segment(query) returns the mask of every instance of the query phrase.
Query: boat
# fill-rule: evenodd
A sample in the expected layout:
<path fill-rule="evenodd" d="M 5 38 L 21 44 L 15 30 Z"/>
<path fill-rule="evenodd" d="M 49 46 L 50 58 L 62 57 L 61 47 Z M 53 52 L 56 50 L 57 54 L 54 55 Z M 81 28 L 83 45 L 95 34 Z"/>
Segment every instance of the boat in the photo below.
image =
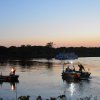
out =
<path fill-rule="evenodd" d="M 62 78 L 65 80 L 74 80 L 72 81 L 79 80 L 85 80 L 90 79 L 90 77 L 91 73 L 85 70 L 85 69 L 82 64 L 78 64 L 79 70 L 76 70 L 74 66 L 73 67 L 71 63 L 71 68 L 69 64 L 66 69 L 64 68 L 63 67 Z"/>
<path fill-rule="evenodd" d="M 0 77 L 0 82 L 17 82 L 19 77 L 20 76 L 15 74 L 16 69 L 13 67 L 11 70 L 10 74 L 8 75 L 2 75 L 2 71 Z"/>
<path fill-rule="evenodd" d="M 84 66 L 80 63 L 79 62 L 75 63 L 74 63 L 76 58 L 77 60 L 78 58 L 78 56 L 73 52 L 71 53 L 60 53 L 56 55 L 55 59 L 60 60 L 61 60 L 62 64 L 63 64 L 63 68 L 62 77 L 64 80 L 69 80 L 67 81 L 72 80 L 72 81 L 77 80 L 83 80 L 84 79 L 85 80 L 90 78 L 90 75 L 91 73 L 85 70 Z M 74 64 L 76 66 L 77 64 L 78 67 L 78 70 L 76 70 L 77 68 L 74 67 Z M 67 64 L 67 68 L 65 70 L 65 64 Z M 67 60 L 67 63 L 65 63 L 65 60 Z"/>
<path fill-rule="evenodd" d="M 0 75 L 0 82 L 17 82 L 18 80 L 19 75 Z"/>

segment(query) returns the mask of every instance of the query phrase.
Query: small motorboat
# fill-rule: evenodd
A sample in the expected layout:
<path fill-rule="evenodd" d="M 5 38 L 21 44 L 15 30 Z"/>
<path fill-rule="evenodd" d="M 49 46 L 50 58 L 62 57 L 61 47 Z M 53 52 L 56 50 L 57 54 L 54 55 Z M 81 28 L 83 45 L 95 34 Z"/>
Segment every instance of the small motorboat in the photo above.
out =
<path fill-rule="evenodd" d="M 90 75 L 91 73 L 87 71 L 85 71 L 85 69 L 82 64 L 78 64 L 79 70 L 75 70 L 75 69 L 74 65 L 72 69 L 72 64 L 71 67 L 69 66 L 68 65 L 66 69 L 63 69 L 62 76 L 63 79 L 66 80 L 74 80 L 72 81 L 77 80 L 86 80 L 90 78 Z"/>
<path fill-rule="evenodd" d="M 78 65 L 78 70 L 76 70 L 76 69 L 74 66 L 74 60 L 79 58 L 78 57 L 74 52 L 70 53 L 59 53 L 58 56 L 57 54 L 55 58 L 58 60 L 61 60 L 63 64 L 63 68 L 62 77 L 64 80 L 69 80 L 67 81 L 72 80 L 72 81 L 76 80 L 89 79 L 90 77 L 90 75 L 91 73 L 85 70 L 84 66 L 78 62 L 79 63 L 76 63 L 75 65 L 76 67 L 76 64 Z M 67 63 L 67 67 L 65 70 L 65 60 L 69 61 Z"/>
<path fill-rule="evenodd" d="M 3 82 L 14 82 L 18 81 L 18 79 L 19 75 L 0 75 L 0 81 Z"/>
<path fill-rule="evenodd" d="M 62 78 L 65 80 L 86 80 L 90 78 L 90 74 L 92 73 L 88 72 L 84 72 L 74 71 L 69 72 L 66 71 L 62 72 Z"/>
<path fill-rule="evenodd" d="M 8 75 L 2 75 L 2 71 L 0 77 L 0 82 L 17 82 L 19 77 L 19 75 L 15 75 L 15 73 L 16 69 L 14 68 L 12 68 L 10 74 Z"/>

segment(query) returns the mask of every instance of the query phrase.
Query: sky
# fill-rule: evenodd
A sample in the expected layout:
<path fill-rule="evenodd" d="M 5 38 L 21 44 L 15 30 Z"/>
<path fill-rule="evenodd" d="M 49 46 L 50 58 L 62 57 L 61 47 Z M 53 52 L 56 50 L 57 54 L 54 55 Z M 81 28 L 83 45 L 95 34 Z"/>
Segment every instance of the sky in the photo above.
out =
<path fill-rule="evenodd" d="M 49 42 L 53 42 L 54 43 L 54 47 L 78 47 L 82 46 L 87 47 L 100 47 L 100 0 L 0 0 L 0 45 L 9 47 L 10 46 L 30 45 L 45 45 Z"/>

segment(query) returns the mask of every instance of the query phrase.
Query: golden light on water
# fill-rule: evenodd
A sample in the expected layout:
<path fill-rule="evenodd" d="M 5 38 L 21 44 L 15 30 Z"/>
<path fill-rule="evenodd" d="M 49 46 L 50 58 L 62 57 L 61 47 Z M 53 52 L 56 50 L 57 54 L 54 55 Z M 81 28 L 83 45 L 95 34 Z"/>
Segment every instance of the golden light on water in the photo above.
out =
<path fill-rule="evenodd" d="M 16 90 L 16 87 L 13 83 L 11 86 L 11 90 L 14 91 Z"/>
<path fill-rule="evenodd" d="M 71 94 L 72 97 L 75 91 L 75 84 L 73 83 L 71 83 L 69 89 L 69 90 Z"/>

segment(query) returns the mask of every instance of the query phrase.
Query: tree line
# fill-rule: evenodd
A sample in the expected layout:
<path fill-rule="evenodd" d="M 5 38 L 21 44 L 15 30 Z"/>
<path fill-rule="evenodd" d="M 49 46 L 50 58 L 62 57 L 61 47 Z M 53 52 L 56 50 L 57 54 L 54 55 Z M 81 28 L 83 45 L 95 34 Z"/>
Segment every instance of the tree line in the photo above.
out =
<path fill-rule="evenodd" d="M 46 43 L 48 44 L 44 46 L 39 46 L 23 45 L 19 46 L 21 47 L 12 46 L 10 47 L 0 46 L 0 57 L 1 61 L 3 59 L 26 59 L 41 58 L 46 58 L 48 59 L 55 58 L 56 55 L 60 53 L 64 53 L 62 52 L 67 53 L 74 52 L 76 54 L 80 57 L 100 57 L 100 47 L 63 47 L 55 48 L 54 49 L 53 44 L 51 41 L 50 43 Z"/>

